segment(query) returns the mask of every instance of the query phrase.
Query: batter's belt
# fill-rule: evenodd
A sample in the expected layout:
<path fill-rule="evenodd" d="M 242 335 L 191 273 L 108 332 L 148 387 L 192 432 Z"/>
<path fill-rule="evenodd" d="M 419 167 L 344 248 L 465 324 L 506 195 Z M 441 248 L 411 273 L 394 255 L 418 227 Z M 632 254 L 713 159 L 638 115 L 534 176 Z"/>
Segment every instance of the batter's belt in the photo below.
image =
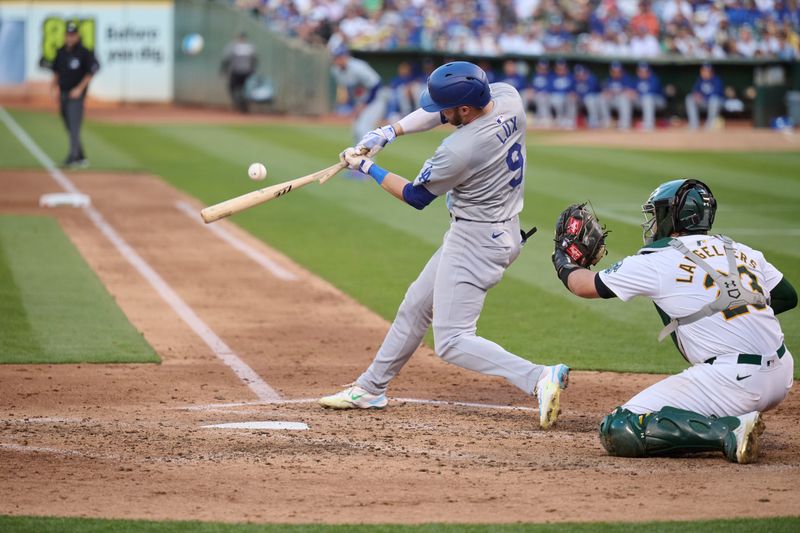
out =
<path fill-rule="evenodd" d="M 451 217 L 455 222 L 461 221 L 475 223 L 496 224 L 505 223 L 517 217 L 508 218 L 508 219 L 496 221 L 481 221 L 475 220 L 454 216 L 451 213 Z M 528 239 L 537 232 L 538 228 L 534 227 L 527 232 L 520 228 L 521 240 L 521 244 L 525 244 Z"/>
<path fill-rule="evenodd" d="M 773 355 L 765 356 L 754 354 L 740 353 L 737 357 L 737 363 L 739 364 L 762 365 L 764 357 L 770 357 Z M 781 345 L 774 355 L 777 355 L 778 359 L 782 358 L 786 351 L 785 343 Z M 705 364 L 712 364 L 716 361 L 717 357 L 713 357 L 704 361 Z"/>

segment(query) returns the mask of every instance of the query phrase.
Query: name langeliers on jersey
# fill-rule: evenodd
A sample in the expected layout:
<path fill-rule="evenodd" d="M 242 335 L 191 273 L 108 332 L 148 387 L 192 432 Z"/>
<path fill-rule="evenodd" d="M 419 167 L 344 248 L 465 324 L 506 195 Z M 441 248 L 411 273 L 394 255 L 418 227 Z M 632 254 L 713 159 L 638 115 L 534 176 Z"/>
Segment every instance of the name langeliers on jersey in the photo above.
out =
<path fill-rule="evenodd" d="M 702 246 L 692 250 L 699 257 L 704 260 L 714 257 L 725 257 L 725 252 L 718 249 L 716 244 L 708 246 Z M 698 265 L 687 260 L 687 262 L 678 263 L 678 268 L 686 272 L 683 278 L 676 277 L 676 282 L 687 283 L 692 283 L 694 279 L 694 275 Z M 743 263 L 753 269 L 758 268 L 758 263 L 753 259 L 748 258 L 742 251 L 735 251 L 735 257 Z"/>

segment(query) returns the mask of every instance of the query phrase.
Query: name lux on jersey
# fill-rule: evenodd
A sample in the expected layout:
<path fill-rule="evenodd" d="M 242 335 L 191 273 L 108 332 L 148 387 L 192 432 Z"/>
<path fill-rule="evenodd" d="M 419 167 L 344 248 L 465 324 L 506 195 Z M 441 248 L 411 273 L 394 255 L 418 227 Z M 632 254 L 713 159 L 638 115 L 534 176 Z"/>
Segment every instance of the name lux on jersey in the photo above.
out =
<path fill-rule="evenodd" d="M 495 120 L 503 129 L 504 137 L 501 136 L 500 133 L 496 133 L 496 136 L 501 143 L 504 144 L 514 132 L 518 131 L 517 122 L 517 117 L 513 117 L 508 120 L 504 120 L 502 115 Z"/>

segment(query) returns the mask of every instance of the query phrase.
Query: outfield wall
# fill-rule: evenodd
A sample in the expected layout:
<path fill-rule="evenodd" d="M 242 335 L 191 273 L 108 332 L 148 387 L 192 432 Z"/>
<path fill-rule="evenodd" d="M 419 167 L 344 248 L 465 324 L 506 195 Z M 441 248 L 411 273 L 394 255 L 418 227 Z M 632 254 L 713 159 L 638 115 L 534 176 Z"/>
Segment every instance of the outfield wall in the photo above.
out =
<path fill-rule="evenodd" d="M 206 0 L 177 0 L 175 6 L 175 40 L 178 47 L 187 35 L 200 34 L 204 43 L 201 52 L 193 55 L 177 51 L 175 65 L 175 101 L 181 103 L 229 106 L 230 101 L 227 91 L 227 79 L 219 72 L 224 48 L 238 33 L 245 32 L 249 40 L 256 46 L 258 62 L 257 73 L 274 87 L 274 99 L 264 110 L 297 114 L 321 114 L 329 111 L 331 98 L 330 61 L 326 50 L 309 46 L 297 40 L 289 39 L 268 30 L 265 25 L 252 17 L 248 11 L 235 9 Z"/>
<path fill-rule="evenodd" d="M 53 74 L 48 67 L 58 48 L 63 45 L 66 20 L 77 20 L 84 45 L 94 50 L 102 68 L 90 85 L 90 97 L 106 101 L 167 102 L 173 98 L 173 72 L 174 44 L 173 19 L 174 9 L 172 0 L 61 1 L 57 0 L 3 0 L 0 4 L 0 88 L 20 88 L 21 92 L 41 92 L 41 86 L 50 83 Z"/>

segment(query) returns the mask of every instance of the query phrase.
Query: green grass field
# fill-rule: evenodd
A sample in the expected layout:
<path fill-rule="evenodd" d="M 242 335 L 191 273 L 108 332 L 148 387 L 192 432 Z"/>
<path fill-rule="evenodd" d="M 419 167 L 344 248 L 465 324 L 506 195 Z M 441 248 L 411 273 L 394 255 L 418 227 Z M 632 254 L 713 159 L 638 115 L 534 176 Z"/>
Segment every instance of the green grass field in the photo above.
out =
<path fill-rule="evenodd" d="M 647 372 L 676 372 L 686 365 L 670 342 L 656 343 L 661 323 L 651 303 L 642 299 L 631 302 L 581 300 L 568 293 L 554 274 L 550 261 L 552 227 L 557 215 L 569 203 L 591 199 L 601 219 L 610 227 L 609 255 L 599 266 L 608 266 L 641 247 L 640 205 L 660 182 L 678 177 L 697 177 L 709 183 L 720 203 L 715 229 L 761 250 L 796 286 L 800 286 L 800 218 L 795 207 L 800 194 L 800 153 L 744 153 L 667 152 L 538 146 L 538 134 L 528 141 L 525 224 L 541 228 L 498 287 L 490 291 L 478 331 L 521 355 L 541 363 L 566 362 L 575 368 Z M 269 205 L 257 207 L 231 218 L 234 222 L 324 278 L 386 318 L 391 320 L 406 288 L 441 241 L 449 220 L 442 198 L 420 213 L 390 197 L 372 182 L 339 177 L 324 186 L 312 185 Z M 350 137 L 348 128 L 310 125 L 121 125 L 89 121 L 83 131 L 93 168 L 152 172 L 205 203 L 214 203 L 257 188 L 245 175 L 249 162 L 263 161 L 269 169 L 267 185 L 300 176 L 331 164 Z M 401 138 L 380 156 L 380 164 L 411 179 L 447 131 L 442 131 Z M 13 111 L 12 115 L 56 162 L 63 158 L 67 140 L 54 114 Z M 800 345 L 800 313 L 795 310 L 780 316 L 788 347 Z M 10 167 L 37 166 L 21 147 L 13 146 L 14 157 L 0 164 Z M 16 143 L 5 131 L 0 142 Z"/>
<path fill-rule="evenodd" d="M 124 533 L 133 532 L 160 533 L 271 533 L 283 532 L 292 533 L 520 533 L 524 532 L 545 533 L 572 531 L 579 533 L 632 533 L 644 531 L 664 533 L 703 532 L 748 533 L 771 533 L 796 532 L 800 526 L 800 518 L 792 517 L 683 522 L 534 524 L 505 524 L 501 525 L 459 524 L 430 524 L 415 526 L 393 525 L 297 525 L 275 524 L 268 525 L 191 522 L 164 522 L 38 517 L 18 517 L 0 516 L 0 529 L 12 533 L 60 533 L 79 532 L 83 533 L 104 532 Z"/>
<path fill-rule="evenodd" d="M 47 217 L 17 216 L 0 216 L 0 333 L 0 363 L 81 363 L 158 362 L 159 358 L 140 333 L 136 331 L 55 220 Z"/>

